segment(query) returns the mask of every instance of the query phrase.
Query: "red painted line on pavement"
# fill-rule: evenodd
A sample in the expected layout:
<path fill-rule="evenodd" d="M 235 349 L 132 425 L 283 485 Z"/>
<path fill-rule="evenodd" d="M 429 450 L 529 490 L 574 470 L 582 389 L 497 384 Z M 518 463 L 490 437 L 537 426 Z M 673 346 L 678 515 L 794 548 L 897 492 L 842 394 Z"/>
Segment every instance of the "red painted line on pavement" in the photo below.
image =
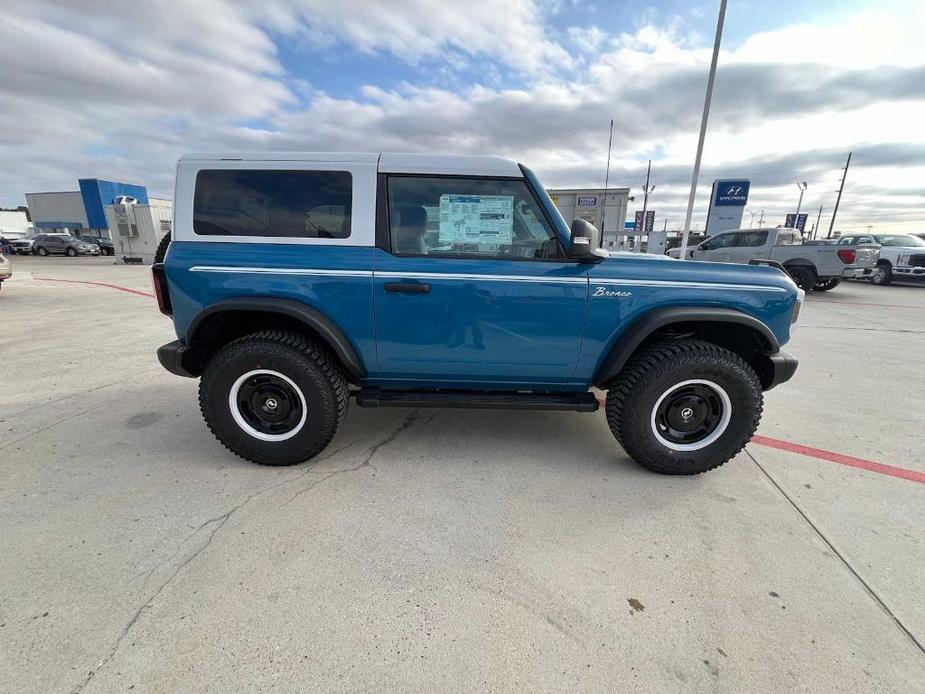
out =
<path fill-rule="evenodd" d="M 752 438 L 750 443 L 778 449 L 797 454 L 843 465 L 925 484 L 925 473 L 842 454 L 756 434 Z M 605 407 L 607 402 L 599 397 L 598 402 L 601 408 Z"/>
<path fill-rule="evenodd" d="M 844 465 L 882 474 L 925 484 L 925 473 L 842 454 L 760 435 L 753 435 L 751 442 L 752 443 Z"/>
<path fill-rule="evenodd" d="M 103 282 L 91 281 L 74 280 L 54 278 L 34 277 L 33 275 L 33 279 L 37 280 L 76 283 L 91 285 L 101 286 L 118 290 L 150 298 L 154 298 L 154 294 L 118 285 Z"/>

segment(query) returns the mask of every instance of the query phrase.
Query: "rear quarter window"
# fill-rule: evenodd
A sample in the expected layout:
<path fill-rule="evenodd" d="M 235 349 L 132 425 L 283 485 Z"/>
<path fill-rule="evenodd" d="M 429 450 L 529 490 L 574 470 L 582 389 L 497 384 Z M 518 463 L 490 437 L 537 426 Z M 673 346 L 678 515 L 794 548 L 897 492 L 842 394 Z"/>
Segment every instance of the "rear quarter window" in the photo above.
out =
<path fill-rule="evenodd" d="M 261 170 L 218 169 L 199 171 L 196 178 L 192 227 L 197 235 L 216 236 L 314 238 L 348 238 L 351 232 L 352 190 L 352 175 L 344 171 Z"/>

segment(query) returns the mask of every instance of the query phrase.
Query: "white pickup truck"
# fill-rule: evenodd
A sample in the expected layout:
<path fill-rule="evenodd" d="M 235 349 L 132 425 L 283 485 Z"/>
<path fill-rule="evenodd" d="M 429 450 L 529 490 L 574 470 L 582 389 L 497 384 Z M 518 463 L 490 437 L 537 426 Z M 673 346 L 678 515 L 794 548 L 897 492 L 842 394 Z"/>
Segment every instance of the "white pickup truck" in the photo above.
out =
<path fill-rule="evenodd" d="M 833 244 L 804 245 L 798 232 L 788 228 L 733 229 L 713 236 L 688 251 L 688 258 L 699 261 L 746 263 L 756 259 L 773 261 L 782 265 L 801 289 L 824 291 L 835 288 L 844 277 L 859 278 L 870 277 L 876 269 L 879 255 L 879 246 L 874 244 L 840 247 Z M 673 257 L 679 257 L 680 249 L 673 249 L 668 253 Z"/>
<path fill-rule="evenodd" d="M 894 279 L 925 280 L 925 240 L 915 235 L 907 234 L 854 234 L 841 236 L 836 244 L 840 247 L 855 248 L 860 245 L 869 244 L 879 244 L 881 248 L 877 268 L 870 278 L 872 283 L 878 285 L 889 285 Z"/>

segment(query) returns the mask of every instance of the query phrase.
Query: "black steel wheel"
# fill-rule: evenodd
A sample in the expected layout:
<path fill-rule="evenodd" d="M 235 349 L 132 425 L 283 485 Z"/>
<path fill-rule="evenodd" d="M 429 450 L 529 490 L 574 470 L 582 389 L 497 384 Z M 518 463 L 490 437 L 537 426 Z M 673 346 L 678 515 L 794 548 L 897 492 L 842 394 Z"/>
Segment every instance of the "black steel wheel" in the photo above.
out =
<path fill-rule="evenodd" d="M 662 342 L 643 349 L 634 355 L 608 389 L 606 411 L 608 423 L 616 439 L 631 457 L 646 468 L 662 474 L 688 475 L 701 473 L 720 466 L 738 453 L 750 439 L 758 425 L 763 405 L 761 384 L 753 369 L 737 355 L 715 344 L 700 340 L 692 339 Z"/>

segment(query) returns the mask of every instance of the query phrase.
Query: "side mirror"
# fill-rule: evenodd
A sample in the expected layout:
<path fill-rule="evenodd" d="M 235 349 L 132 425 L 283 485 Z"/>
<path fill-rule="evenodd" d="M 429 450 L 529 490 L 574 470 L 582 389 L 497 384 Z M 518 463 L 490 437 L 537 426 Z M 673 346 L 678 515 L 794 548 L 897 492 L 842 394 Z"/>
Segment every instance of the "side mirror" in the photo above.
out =
<path fill-rule="evenodd" d="M 583 219 L 574 219 L 571 225 L 571 232 L 570 247 L 567 254 L 570 258 L 593 262 L 607 256 L 606 252 L 599 251 L 600 241 L 600 232 L 595 226 Z"/>

